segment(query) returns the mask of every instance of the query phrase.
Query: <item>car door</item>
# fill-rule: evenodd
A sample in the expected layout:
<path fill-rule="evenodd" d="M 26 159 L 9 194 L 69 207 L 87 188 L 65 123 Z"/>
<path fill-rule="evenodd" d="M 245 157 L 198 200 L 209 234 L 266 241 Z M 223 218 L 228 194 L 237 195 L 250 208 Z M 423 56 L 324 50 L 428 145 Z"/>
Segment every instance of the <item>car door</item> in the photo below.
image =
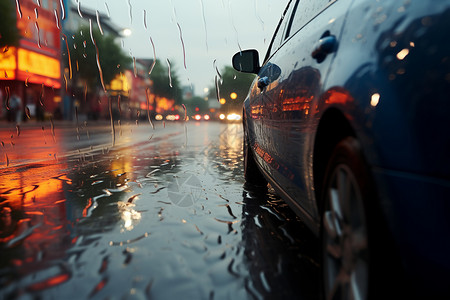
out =
<path fill-rule="evenodd" d="M 324 92 L 323 87 L 334 56 L 339 49 L 339 38 L 341 29 L 345 21 L 345 16 L 352 0 L 300 0 L 293 2 L 292 12 L 286 21 L 280 46 L 271 54 L 259 73 L 258 91 L 252 91 L 259 100 L 259 111 L 261 112 L 263 137 L 259 145 L 264 156 L 258 159 L 282 190 L 286 196 L 292 199 L 297 208 L 317 219 L 317 214 L 314 196 L 312 165 L 312 156 L 314 135 L 316 126 L 315 121 L 316 108 L 313 104 L 319 99 Z"/>

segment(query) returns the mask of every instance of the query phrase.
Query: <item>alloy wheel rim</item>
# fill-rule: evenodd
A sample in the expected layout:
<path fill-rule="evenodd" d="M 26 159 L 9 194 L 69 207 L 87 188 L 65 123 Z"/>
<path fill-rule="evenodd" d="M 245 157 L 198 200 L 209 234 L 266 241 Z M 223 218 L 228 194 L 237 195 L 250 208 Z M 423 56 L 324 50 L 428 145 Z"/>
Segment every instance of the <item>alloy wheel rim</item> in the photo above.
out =
<path fill-rule="evenodd" d="M 323 219 L 323 263 L 325 295 L 327 299 L 352 299 L 356 300 L 367 299 L 368 289 L 369 253 L 368 249 L 367 228 L 367 224 L 364 212 L 362 196 L 354 174 L 348 166 L 344 164 L 339 164 L 334 170 L 326 191 L 326 204 Z"/>

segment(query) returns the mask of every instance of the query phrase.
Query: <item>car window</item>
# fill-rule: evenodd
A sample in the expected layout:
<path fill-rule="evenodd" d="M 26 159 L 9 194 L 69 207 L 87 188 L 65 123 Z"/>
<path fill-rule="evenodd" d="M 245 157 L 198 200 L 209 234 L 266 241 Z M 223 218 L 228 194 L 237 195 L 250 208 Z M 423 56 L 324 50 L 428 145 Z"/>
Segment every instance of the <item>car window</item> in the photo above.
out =
<path fill-rule="evenodd" d="M 312 19 L 325 8 L 328 4 L 335 0 L 301 0 L 292 17 L 291 23 L 289 25 L 289 29 L 286 33 L 286 38 L 296 32 Z"/>
<path fill-rule="evenodd" d="M 264 61 L 266 61 L 278 48 L 285 39 L 287 31 L 289 26 L 292 21 L 291 20 L 292 13 L 297 6 L 299 1 L 300 0 L 295 0 L 297 1 L 290 1 L 287 6 L 279 23 L 272 40 L 268 50 Z"/>

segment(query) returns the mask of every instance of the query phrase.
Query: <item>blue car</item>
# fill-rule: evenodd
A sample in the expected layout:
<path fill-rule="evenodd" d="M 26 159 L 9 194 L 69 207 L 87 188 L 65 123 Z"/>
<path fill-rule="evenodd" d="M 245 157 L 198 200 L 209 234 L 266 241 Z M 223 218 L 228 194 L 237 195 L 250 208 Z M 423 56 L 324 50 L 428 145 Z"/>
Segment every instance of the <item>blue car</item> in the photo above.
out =
<path fill-rule="evenodd" d="M 251 186 L 265 186 L 268 182 L 319 238 L 321 244 L 323 296 L 327 299 L 401 299 L 407 295 L 420 296 L 424 299 L 450 299 L 450 39 L 446 36 L 450 31 L 450 0 L 291 0 L 286 7 L 261 66 L 258 50 L 242 50 L 233 57 L 233 66 L 238 71 L 257 74 L 243 106 L 245 180 Z"/>

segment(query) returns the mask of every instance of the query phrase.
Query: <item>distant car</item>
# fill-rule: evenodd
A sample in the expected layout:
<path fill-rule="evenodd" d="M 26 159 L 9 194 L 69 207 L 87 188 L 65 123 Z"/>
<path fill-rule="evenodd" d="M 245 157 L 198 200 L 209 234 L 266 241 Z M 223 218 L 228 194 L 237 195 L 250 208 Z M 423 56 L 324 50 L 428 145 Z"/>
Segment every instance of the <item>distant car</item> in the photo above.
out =
<path fill-rule="evenodd" d="M 405 292 L 428 299 L 450 299 L 450 39 L 445 36 L 450 31 L 450 1 L 412 0 L 358 0 L 291 0 L 280 20 L 261 67 L 257 50 L 243 50 L 233 57 L 233 67 L 239 71 L 257 74 L 243 107 L 245 180 L 251 185 L 265 185 L 268 181 L 321 240 L 323 295 L 327 299 L 400 299 Z"/>
<path fill-rule="evenodd" d="M 225 114 L 223 113 L 219 115 L 219 119 L 222 121 L 231 122 L 241 122 L 242 118 L 241 114 L 233 112 Z"/>

